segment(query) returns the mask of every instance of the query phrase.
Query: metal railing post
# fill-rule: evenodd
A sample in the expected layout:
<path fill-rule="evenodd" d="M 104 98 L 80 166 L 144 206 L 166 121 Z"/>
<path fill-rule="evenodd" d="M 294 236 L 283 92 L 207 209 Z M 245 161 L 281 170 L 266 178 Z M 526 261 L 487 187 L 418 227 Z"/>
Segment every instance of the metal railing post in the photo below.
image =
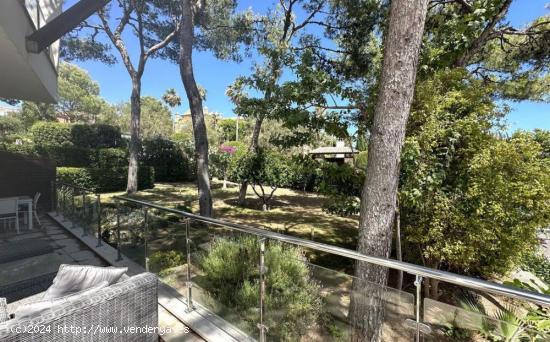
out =
<path fill-rule="evenodd" d="M 148 246 L 148 210 L 145 206 L 145 208 L 143 208 L 144 212 L 144 245 L 145 251 L 144 249 L 145 261 L 145 268 L 148 273 L 149 271 L 149 265 Z"/>
<path fill-rule="evenodd" d="M 120 210 L 118 206 L 117 205 L 116 223 L 117 243 L 117 257 L 116 261 L 121 261 L 122 259 L 121 251 L 120 232 Z"/>
<path fill-rule="evenodd" d="M 56 197 L 55 188 L 55 182 L 53 181 L 51 181 L 51 211 L 57 213 Z"/>
<path fill-rule="evenodd" d="M 71 215 L 70 213 L 71 221 L 71 227 L 74 228 L 75 228 L 75 193 L 76 189 L 73 187 L 72 186 L 71 195 Z"/>
<path fill-rule="evenodd" d="M 260 331 L 260 342 L 266 342 L 266 336 L 267 328 L 264 323 L 264 319 L 265 309 L 264 305 L 265 301 L 265 276 L 266 271 L 265 262 L 265 238 L 260 238 L 260 256 L 259 265 L 260 287 L 260 293 L 259 312 L 260 314 L 258 327 Z"/>
<path fill-rule="evenodd" d="M 98 234 L 97 238 L 98 240 L 97 247 L 101 247 L 102 246 L 101 229 L 101 213 L 102 215 L 101 206 L 101 202 L 100 195 L 98 194 L 96 195 L 97 219 L 97 234 Z M 93 218 L 93 213 L 91 213 L 91 214 Z"/>
<path fill-rule="evenodd" d="M 420 326 L 421 322 L 420 318 L 421 296 L 422 277 L 418 275 L 415 275 L 415 279 L 414 284 L 416 288 L 416 302 L 415 306 L 416 330 L 416 337 L 415 341 L 420 342 Z"/>
<path fill-rule="evenodd" d="M 86 214 L 85 216 L 86 209 L 85 211 L 86 197 L 86 193 L 84 190 L 80 190 L 83 192 L 82 195 L 82 211 L 81 215 L 79 215 L 81 218 L 81 224 L 83 231 L 82 236 L 86 236 L 88 235 L 86 217 L 85 219 Z"/>
<path fill-rule="evenodd" d="M 187 291 L 187 312 L 194 310 L 192 298 L 192 292 L 191 271 L 191 241 L 189 231 L 190 224 L 190 220 L 186 218 L 185 225 L 186 246 L 187 258 L 187 273 L 186 277 L 187 277 L 186 281 Z"/>

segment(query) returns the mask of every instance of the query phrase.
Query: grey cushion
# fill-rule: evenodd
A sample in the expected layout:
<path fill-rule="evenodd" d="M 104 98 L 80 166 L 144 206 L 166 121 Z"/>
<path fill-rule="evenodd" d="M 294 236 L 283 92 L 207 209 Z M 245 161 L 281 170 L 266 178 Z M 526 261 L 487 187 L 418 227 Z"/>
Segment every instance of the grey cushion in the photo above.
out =
<path fill-rule="evenodd" d="M 127 267 L 105 267 L 81 265 L 70 265 L 62 264 L 52 284 L 45 293 L 43 299 L 53 299 L 62 297 L 89 289 L 102 282 L 105 281 L 110 285 L 116 283 L 123 274 L 127 272 Z"/>
<path fill-rule="evenodd" d="M 0 298 L 0 323 L 7 321 L 9 318 L 9 314 L 8 314 L 6 298 Z"/>
<path fill-rule="evenodd" d="M 84 297 L 88 296 L 99 290 L 108 286 L 108 281 L 103 281 L 98 284 L 86 290 L 71 295 L 53 299 L 49 299 L 32 302 L 20 305 L 15 311 L 14 315 L 16 319 L 20 319 L 27 318 L 33 316 L 41 315 L 45 311 L 49 309 L 53 308 L 59 305 L 64 304 L 71 300 L 77 300 Z"/>

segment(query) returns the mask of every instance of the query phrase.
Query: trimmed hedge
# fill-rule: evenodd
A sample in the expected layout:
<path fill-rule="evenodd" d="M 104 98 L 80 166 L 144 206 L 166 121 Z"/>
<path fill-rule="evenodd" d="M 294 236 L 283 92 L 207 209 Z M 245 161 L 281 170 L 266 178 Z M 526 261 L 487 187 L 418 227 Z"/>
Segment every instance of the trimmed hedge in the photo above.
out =
<path fill-rule="evenodd" d="M 127 184 L 127 179 L 128 167 L 102 168 L 87 168 L 65 167 L 57 167 L 57 180 L 84 187 L 95 191 L 102 192 L 125 191 Z M 149 189 L 154 187 L 154 168 L 143 166 L 138 169 L 138 189 Z"/>
<path fill-rule="evenodd" d="M 55 164 L 59 166 L 76 167 L 85 167 L 90 165 L 92 150 L 72 145 L 40 145 L 34 147 L 38 155 L 45 157 L 55 162 Z"/>
<path fill-rule="evenodd" d="M 154 167 L 155 171 L 155 177 L 156 181 L 172 182 L 183 181 L 190 181 L 194 179 L 194 175 L 190 161 L 179 147 L 173 141 L 159 137 L 155 138 L 144 140 L 142 147 L 142 153 L 139 160 L 145 165 Z"/>
<path fill-rule="evenodd" d="M 42 121 L 34 124 L 30 129 L 30 135 L 32 140 L 36 146 L 59 146 L 72 145 L 72 141 L 71 126 L 67 124 L 56 122 L 46 122 Z"/>
<path fill-rule="evenodd" d="M 122 144 L 121 132 L 119 127 L 103 124 L 74 124 L 71 129 L 71 140 L 75 145 L 86 148 L 111 148 L 120 147 Z"/>

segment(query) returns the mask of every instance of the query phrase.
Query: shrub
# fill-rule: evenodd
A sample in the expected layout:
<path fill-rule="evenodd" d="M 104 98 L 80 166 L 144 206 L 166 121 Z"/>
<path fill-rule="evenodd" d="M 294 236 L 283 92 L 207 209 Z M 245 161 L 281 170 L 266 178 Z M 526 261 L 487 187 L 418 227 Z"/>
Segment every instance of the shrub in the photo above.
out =
<path fill-rule="evenodd" d="M 72 145 L 71 125 L 67 124 L 55 122 L 46 122 L 42 121 L 34 124 L 30 129 L 30 135 L 32 140 L 36 146 L 59 146 Z"/>
<path fill-rule="evenodd" d="M 319 192 L 326 194 L 335 194 L 360 197 L 365 176 L 364 172 L 358 170 L 347 164 L 340 165 L 332 163 L 325 163 L 322 163 L 321 171 L 322 177 L 319 186 Z"/>
<path fill-rule="evenodd" d="M 104 168 L 84 168 L 62 167 L 57 167 L 57 179 L 64 182 L 73 184 L 99 192 L 125 191 L 127 184 L 128 167 Z M 141 166 L 138 171 L 138 188 L 143 189 L 154 188 L 154 168 Z"/>
<path fill-rule="evenodd" d="M 57 180 L 63 182 L 80 186 L 89 189 L 95 189 L 96 185 L 90 173 L 89 169 L 80 167 L 57 167 Z"/>
<path fill-rule="evenodd" d="M 297 341 L 302 336 L 306 335 L 308 330 L 317 323 L 322 310 L 322 302 L 319 293 L 320 289 L 318 285 L 312 278 L 304 256 L 301 249 L 273 242 L 266 245 L 265 261 L 267 269 L 266 278 L 265 305 L 266 311 L 273 313 L 266 316 L 266 325 L 271 328 L 268 333 L 273 340 Z M 258 271 L 259 255 L 259 244 L 258 239 L 251 237 L 239 237 L 234 239 L 220 238 L 213 241 L 210 250 L 200 261 L 200 266 L 205 274 L 203 287 L 217 300 L 241 313 L 245 322 L 253 329 L 257 321 L 257 308 L 259 301 L 259 275 Z"/>
<path fill-rule="evenodd" d="M 321 163 L 308 156 L 294 156 L 289 160 L 290 173 L 289 186 L 292 188 L 304 191 L 317 191 L 322 177 L 321 170 Z"/>
<path fill-rule="evenodd" d="M 89 166 L 91 161 L 90 157 L 91 151 L 88 149 L 72 145 L 39 145 L 35 147 L 36 152 L 41 156 L 49 159 L 55 162 L 56 165 L 70 167 L 84 167 Z"/>
<path fill-rule="evenodd" d="M 328 213 L 344 217 L 354 215 L 360 213 L 360 202 L 358 198 L 354 196 L 340 195 L 332 195 L 327 203 L 323 206 L 323 210 Z"/>
<path fill-rule="evenodd" d="M 162 276 L 168 269 L 179 266 L 186 263 L 186 259 L 182 252 L 176 251 L 170 250 L 172 251 L 159 251 L 155 252 L 150 256 L 149 260 L 149 264 L 151 271 L 157 273 Z"/>
<path fill-rule="evenodd" d="M 121 146 L 122 142 L 121 133 L 119 127 L 103 124 L 74 124 L 71 129 L 71 138 L 73 143 L 78 146 L 86 148 L 113 148 Z"/>
<path fill-rule="evenodd" d="M 544 257 L 546 256 L 539 254 L 531 253 L 524 256 L 522 262 L 522 268 L 534 274 L 545 282 L 550 284 L 550 261 Z"/>
<path fill-rule="evenodd" d="M 367 164 L 368 158 L 368 152 L 366 151 L 361 151 L 355 158 L 355 164 L 357 168 L 361 170 L 366 171 Z"/>
<path fill-rule="evenodd" d="M 126 167 L 128 164 L 128 153 L 126 149 L 120 148 L 103 148 L 94 150 L 91 154 L 91 161 L 90 166 L 94 168 L 111 168 Z"/>
<path fill-rule="evenodd" d="M 160 181 L 172 182 L 181 181 L 188 181 L 194 179 L 191 164 L 182 151 L 173 141 L 160 137 L 150 139 L 146 139 L 143 143 L 143 151 L 140 159 L 144 165 L 151 166 L 155 168 L 155 180 Z"/>

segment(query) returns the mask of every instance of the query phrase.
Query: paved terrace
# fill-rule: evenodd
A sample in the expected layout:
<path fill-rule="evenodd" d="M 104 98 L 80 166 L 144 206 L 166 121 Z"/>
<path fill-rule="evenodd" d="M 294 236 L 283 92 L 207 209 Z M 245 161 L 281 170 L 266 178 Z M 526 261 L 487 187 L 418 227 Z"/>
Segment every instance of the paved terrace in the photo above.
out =
<path fill-rule="evenodd" d="M 0 297 L 6 297 L 9 303 L 46 290 L 50 285 L 58 269 L 61 264 L 74 264 L 104 266 L 109 266 L 109 263 L 95 253 L 66 229 L 62 227 L 47 215 L 40 214 L 41 225 L 34 223 L 34 230 L 28 230 L 26 226 L 22 225 L 20 235 L 13 232 L 5 233 L 0 233 Z M 163 341 L 187 341 L 194 342 L 203 340 L 193 333 L 183 334 L 185 326 L 176 318 L 171 315 L 159 305 L 159 326 L 170 327 L 174 333 L 163 336 Z"/>

